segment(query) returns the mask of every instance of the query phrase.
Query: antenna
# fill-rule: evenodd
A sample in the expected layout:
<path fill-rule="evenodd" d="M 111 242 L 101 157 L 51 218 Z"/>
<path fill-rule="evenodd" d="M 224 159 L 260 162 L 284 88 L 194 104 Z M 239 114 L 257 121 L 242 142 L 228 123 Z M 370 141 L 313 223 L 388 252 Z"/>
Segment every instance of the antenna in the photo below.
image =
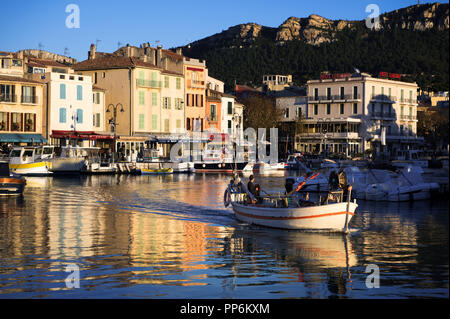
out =
<path fill-rule="evenodd" d="M 118 45 L 118 49 L 121 49 L 119 48 L 123 45 L 122 44 L 119 40 L 117 44 Z"/>

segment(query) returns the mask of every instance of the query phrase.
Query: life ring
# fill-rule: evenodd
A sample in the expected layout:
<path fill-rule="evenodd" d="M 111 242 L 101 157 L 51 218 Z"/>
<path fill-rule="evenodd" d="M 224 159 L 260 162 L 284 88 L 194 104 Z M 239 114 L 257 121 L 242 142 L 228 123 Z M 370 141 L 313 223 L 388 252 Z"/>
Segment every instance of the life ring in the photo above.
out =
<path fill-rule="evenodd" d="M 226 189 L 224 193 L 224 206 L 227 207 L 231 204 L 231 195 L 228 189 Z"/>

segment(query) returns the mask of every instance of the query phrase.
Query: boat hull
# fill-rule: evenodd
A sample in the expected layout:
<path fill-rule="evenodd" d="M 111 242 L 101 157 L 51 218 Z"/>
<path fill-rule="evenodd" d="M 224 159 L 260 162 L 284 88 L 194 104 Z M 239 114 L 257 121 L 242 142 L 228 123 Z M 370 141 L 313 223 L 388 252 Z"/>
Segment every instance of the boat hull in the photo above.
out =
<path fill-rule="evenodd" d="M 23 193 L 26 182 L 24 178 L 14 177 L 0 177 L 0 196 L 15 196 L 19 195 Z"/>
<path fill-rule="evenodd" d="M 81 158 L 56 158 L 51 161 L 51 166 L 50 171 L 57 174 L 58 173 L 80 173 L 85 166 L 85 160 Z"/>
<path fill-rule="evenodd" d="M 51 165 L 50 162 L 44 161 L 40 162 L 29 163 L 17 164 L 9 164 L 10 169 L 13 173 L 26 176 L 42 176 L 51 175 L 52 173 L 50 170 Z"/>
<path fill-rule="evenodd" d="M 144 175 L 160 175 L 171 174 L 173 173 L 173 169 L 171 168 L 164 168 L 162 169 L 141 169 L 141 174 Z"/>
<path fill-rule="evenodd" d="M 247 162 L 231 163 L 210 163 L 206 162 L 202 163 L 200 162 L 194 164 L 195 172 L 232 172 L 236 170 L 238 171 L 242 171 L 245 167 L 247 164 Z"/>
<path fill-rule="evenodd" d="M 322 230 L 337 231 L 342 232 L 345 228 L 348 203 L 342 203 L 331 204 L 320 206 L 294 208 L 273 208 L 243 205 L 238 203 L 232 203 L 233 209 L 237 219 L 247 223 L 252 224 L 276 228 L 287 229 Z M 358 205 L 354 202 L 351 202 L 349 208 L 348 221 L 349 223 Z"/>

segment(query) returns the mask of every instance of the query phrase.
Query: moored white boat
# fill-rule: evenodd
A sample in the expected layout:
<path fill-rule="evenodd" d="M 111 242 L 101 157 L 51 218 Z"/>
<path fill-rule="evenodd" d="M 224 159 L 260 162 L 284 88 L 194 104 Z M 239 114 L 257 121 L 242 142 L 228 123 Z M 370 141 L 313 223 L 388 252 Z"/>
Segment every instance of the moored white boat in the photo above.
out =
<path fill-rule="evenodd" d="M 31 176 L 44 176 L 53 174 L 50 170 L 51 164 L 48 160 L 52 157 L 53 151 L 53 146 L 45 146 L 43 147 L 14 147 L 11 151 L 9 155 L 10 160 L 9 162 L 9 166 L 12 172 L 20 175 Z"/>

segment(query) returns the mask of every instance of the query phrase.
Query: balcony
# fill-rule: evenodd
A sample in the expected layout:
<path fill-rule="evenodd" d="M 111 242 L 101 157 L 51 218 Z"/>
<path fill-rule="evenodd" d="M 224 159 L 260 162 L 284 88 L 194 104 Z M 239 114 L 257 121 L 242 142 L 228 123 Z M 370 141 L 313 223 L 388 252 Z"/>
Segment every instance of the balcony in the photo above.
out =
<path fill-rule="evenodd" d="M 21 103 L 33 104 L 37 104 L 38 102 L 38 97 L 36 96 L 26 96 L 22 95 L 21 98 Z"/>
<path fill-rule="evenodd" d="M 375 119 L 393 120 L 396 120 L 396 118 L 395 114 L 390 113 L 374 112 L 375 113 L 371 113 L 370 116 Z"/>
<path fill-rule="evenodd" d="M 136 86 L 140 87 L 153 88 L 161 88 L 162 86 L 162 81 L 150 80 L 140 79 L 136 79 Z"/>
<path fill-rule="evenodd" d="M 403 120 L 408 120 L 412 121 L 417 120 L 417 117 L 412 115 L 400 115 L 400 119 Z"/>
<path fill-rule="evenodd" d="M 204 89 L 206 88 L 205 81 L 193 80 L 187 80 L 187 87 L 190 88 L 199 88 Z"/>
<path fill-rule="evenodd" d="M 400 98 L 400 103 L 407 104 L 417 104 L 417 100 L 415 99 L 404 98 Z"/>
<path fill-rule="evenodd" d="M 325 139 L 342 138 L 358 139 L 359 137 L 359 133 L 355 132 L 337 132 L 317 133 L 309 133 L 305 132 L 307 133 L 299 133 L 299 136 L 304 137 Z"/>
<path fill-rule="evenodd" d="M 0 94 L 0 102 L 15 103 L 16 103 L 17 99 L 17 95 L 9 94 L 5 93 L 1 93 L 3 94 Z"/>
<path fill-rule="evenodd" d="M 371 94 L 371 101 L 375 102 L 379 102 L 394 103 L 397 99 L 397 97 L 395 96 L 388 96 L 381 94 Z"/>
<path fill-rule="evenodd" d="M 347 102 L 356 100 L 360 100 L 360 94 L 355 95 L 351 94 L 347 94 L 343 95 L 332 95 L 312 96 L 308 96 L 308 102 L 327 103 L 332 103 Z"/>

